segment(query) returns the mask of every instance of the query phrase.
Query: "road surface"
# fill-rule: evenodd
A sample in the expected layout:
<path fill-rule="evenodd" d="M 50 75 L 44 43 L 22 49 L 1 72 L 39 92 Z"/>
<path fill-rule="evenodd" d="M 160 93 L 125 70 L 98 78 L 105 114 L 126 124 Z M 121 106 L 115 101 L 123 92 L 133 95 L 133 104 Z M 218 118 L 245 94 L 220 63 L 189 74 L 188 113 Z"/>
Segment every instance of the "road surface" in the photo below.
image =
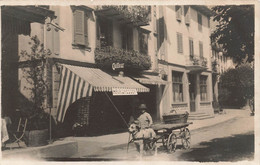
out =
<path fill-rule="evenodd" d="M 140 158 L 138 153 L 134 145 L 130 145 L 129 149 L 127 154 L 126 146 L 114 149 L 106 150 L 101 152 L 97 155 L 93 155 L 85 157 L 78 158 L 83 161 L 86 160 L 95 160 L 97 161 L 102 160 L 107 161 L 114 160 L 125 160 L 130 161 L 134 160 L 153 161 L 191 161 L 208 162 L 227 161 L 231 161 L 254 160 L 254 117 L 247 115 L 245 116 L 239 116 L 235 118 L 224 123 L 219 124 L 206 128 L 198 129 L 200 130 L 191 131 L 191 148 L 187 150 L 182 149 L 181 145 L 177 145 L 177 149 L 176 152 L 169 154 L 159 143 L 158 150 L 158 154 L 155 156 L 147 156 Z M 180 141 L 177 143 L 180 144 Z"/>

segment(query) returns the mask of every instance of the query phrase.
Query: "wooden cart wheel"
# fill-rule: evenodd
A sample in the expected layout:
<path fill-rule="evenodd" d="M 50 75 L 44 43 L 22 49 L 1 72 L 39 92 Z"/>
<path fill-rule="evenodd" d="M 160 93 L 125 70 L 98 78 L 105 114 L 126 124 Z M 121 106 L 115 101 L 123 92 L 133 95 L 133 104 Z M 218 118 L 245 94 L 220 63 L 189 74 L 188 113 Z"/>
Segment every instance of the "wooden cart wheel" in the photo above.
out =
<path fill-rule="evenodd" d="M 190 148 L 190 144 L 191 136 L 190 132 L 188 128 L 184 128 L 182 131 L 181 135 L 182 134 L 181 142 L 182 141 L 183 148 L 186 149 Z"/>
<path fill-rule="evenodd" d="M 175 152 L 176 148 L 177 140 L 177 136 L 173 133 L 171 133 L 168 138 L 167 145 L 168 152 L 172 153 Z"/>

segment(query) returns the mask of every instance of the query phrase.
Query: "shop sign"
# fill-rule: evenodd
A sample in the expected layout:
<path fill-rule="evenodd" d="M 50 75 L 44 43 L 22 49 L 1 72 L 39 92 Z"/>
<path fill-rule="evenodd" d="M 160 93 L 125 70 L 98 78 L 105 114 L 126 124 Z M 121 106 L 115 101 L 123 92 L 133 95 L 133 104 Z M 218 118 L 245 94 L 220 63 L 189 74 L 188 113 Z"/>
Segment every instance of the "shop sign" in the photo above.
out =
<path fill-rule="evenodd" d="M 137 90 L 135 89 L 129 89 L 117 88 L 113 88 L 112 90 L 113 96 L 126 95 L 137 95 Z"/>
<path fill-rule="evenodd" d="M 112 68 L 113 70 L 117 69 L 124 68 L 124 63 L 112 63 Z"/>

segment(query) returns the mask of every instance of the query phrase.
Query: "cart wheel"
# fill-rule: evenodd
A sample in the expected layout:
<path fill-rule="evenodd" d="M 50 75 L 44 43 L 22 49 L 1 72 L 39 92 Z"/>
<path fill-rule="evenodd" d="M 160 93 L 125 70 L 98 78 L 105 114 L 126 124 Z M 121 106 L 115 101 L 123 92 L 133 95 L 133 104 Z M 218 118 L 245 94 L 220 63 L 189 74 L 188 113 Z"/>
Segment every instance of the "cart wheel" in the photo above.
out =
<path fill-rule="evenodd" d="M 183 148 L 186 149 L 190 148 L 190 144 L 191 136 L 190 132 L 188 128 L 184 128 L 182 132 L 182 140 L 181 138 L 182 142 Z"/>
<path fill-rule="evenodd" d="M 172 153 L 175 152 L 176 148 L 177 140 L 177 136 L 173 133 L 171 133 L 168 138 L 167 145 L 168 152 Z"/>

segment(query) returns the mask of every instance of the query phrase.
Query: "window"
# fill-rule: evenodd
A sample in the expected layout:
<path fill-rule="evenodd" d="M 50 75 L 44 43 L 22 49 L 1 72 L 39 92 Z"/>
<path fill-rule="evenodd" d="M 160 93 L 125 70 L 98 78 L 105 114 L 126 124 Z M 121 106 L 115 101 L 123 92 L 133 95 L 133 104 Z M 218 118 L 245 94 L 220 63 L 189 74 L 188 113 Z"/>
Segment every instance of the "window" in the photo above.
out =
<path fill-rule="evenodd" d="M 126 50 L 133 50 L 133 29 L 131 27 L 123 26 L 122 27 L 122 48 Z"/>
<path fill-rule="evenodd" d="M 200 93 L 201 101 L 207 101 L 207 76 L 200 76 Z"/>
<path fill-rule="evenodd" d="M 144 32 L 141 30 L 139 32 L 139 49 L 140 53 L 144 54 L 148 54 L 148 38 L 149 34 Z"/>
<path fill-rule="evenodd" d="M 210 17 L 208 17 L 208 28 L 210 28 Z"/>
<path fill-rule="evenodd" d="M 185 24 L 188 25 L 190 24 L 190 7 L 188 6 L 184 6 L 184 10 L 185 20 Z"/>
<path fill-rule="evenodd" d="M 175 6 L 176 16 L 177 21 L 181 21 L 182 19 L 182 6 Z"/>
<path fill-rule="evenodd" d="M 200 40 L 199 45 L 199 53 L 200 57 L 203 57 L 203 44 Z"/>
<path fill-rule="evenodd" d="M 183 84 L 182 79 L 183 73 L 179 72 L 172 72 L 172 76 L 173 88 L 173 102 L 176 103 L 185 101 L 183 99 Z"/>
<path fill-rule="evenodd" d="M 189 40 L 189 50 L 190 56 L 194 56 L 194 50 L 193 39 L 191 37 Z"/>
<path fill-rule="evenodd" d="M 86 11 L 80 9 L 74 8 L 73 11 L 74 29 L 74 39 L 73 43 L 74 45 L 78 45 L 87 47 L 89 46 L 88 37 L 88 16 Z"/>
<path fill-rule="evenodd" d="M 181 53 L 182 55 L 183 51 L 183 41 L 182 34 L 181 33 L 177 33 L 177 49 L 178 53 Z"/>
<path fill-rule="evenodd" d="M 198 25 L 198 30 L 201 31 L 202 31 L 202 15 L 199 13 L 197 13 Z"/>
<path fill-rule="evenodd" d="M 112 22 L 107 19 L 103 18 L 98 18 L 97 21 L 97 40 L 100 40 L 96 42 L 99 42 L 101 47 L 112 46 L 113 46 L 113 36 L 112 34 L 113 26 Z"/>

